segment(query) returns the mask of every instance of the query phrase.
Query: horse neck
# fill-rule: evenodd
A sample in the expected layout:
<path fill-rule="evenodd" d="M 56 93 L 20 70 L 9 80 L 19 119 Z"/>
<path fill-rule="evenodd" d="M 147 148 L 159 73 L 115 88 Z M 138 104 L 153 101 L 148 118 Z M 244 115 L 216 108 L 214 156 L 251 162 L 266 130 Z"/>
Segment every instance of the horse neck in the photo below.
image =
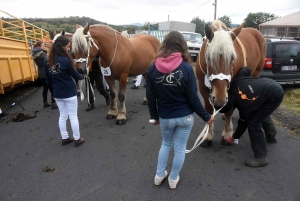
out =
<path fill-rule="evenodd" d="M 119 34 L 115 33 L 116 32 L 112 29 L 108 27 L 103 26 L 96 27 L 96 26 L 90 28 L 90 33 L 93 39 L 97 45 L 99 49 L 98 52 L 101 57 L 101 61 L 102 60 L 106 62 L 110 62 L 112 60 L 116 47 L 116 36 L 117 34 L 118 45 L 119 47 L 119 42 L 121 37 L 119 37 Z"/>

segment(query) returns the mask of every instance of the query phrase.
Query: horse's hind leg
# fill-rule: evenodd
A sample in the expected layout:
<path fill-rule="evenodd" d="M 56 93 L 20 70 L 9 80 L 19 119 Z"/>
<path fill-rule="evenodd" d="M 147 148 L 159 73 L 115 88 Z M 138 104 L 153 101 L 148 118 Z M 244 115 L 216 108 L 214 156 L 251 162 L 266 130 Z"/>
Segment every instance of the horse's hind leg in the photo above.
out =
<path fill-rule="evenodd" d="M 143 74 L 144 80 L 144 87 L 146 85 L 146 81 L 147 73 L 145 73 Z M 146 97 L 144 97 L 143 104 L 144 105 L 148 105 L 148 102 Z"/>
<path fill-rule="evenodd" d="M 116 124 L 118 125 L 122 125 L 126 123 L 126 115 L 125 98 L 125 93 L 127 80 L 127 76 L 124 76 L 120 78 L 119 83 L 119 91 L 118 98 L 120 102 L 119 115 L 118 113 Z"/>
<path fill-rule="evenodd" d="M 110 108 L 107 115 L 106 119 L 113 119 L 117 117 L 118 113 L 117 105 L 116 100 L 116 96 L 115 81 L 110 79 L 106 78 L 106 81 L 109 86 L 110 96 Z"/>

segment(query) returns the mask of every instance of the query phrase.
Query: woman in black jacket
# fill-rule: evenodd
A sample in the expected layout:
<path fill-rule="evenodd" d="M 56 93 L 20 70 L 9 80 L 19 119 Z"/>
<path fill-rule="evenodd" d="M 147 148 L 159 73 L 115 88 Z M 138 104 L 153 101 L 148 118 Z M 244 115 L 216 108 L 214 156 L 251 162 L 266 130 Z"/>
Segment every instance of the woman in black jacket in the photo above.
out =
<path fill-rule="evenodd" d="M 52 109 L 56 109 L 58 108 L 52 95 L 52 89 L 50 85 L 49 87 L 47 83 L 46 82 L 45 75 L 44 60 L 47 56 L 47 51 L 45 50 L 45 46 L 43 42 L 42 41 L 38 41 L 34 46 L 32 54 L 32 56 L 35 62 L 38 67 L 38 77 L 41 81 L 43 85 L 43 90 L 42 94 L 43 98 L 43 102 L 44 108 L 48 107 L 52 105 Z M 47 102 L 47 98 L 48 90 L 50 91 L 51 95 L 52 104 L 51 105 Z"/>

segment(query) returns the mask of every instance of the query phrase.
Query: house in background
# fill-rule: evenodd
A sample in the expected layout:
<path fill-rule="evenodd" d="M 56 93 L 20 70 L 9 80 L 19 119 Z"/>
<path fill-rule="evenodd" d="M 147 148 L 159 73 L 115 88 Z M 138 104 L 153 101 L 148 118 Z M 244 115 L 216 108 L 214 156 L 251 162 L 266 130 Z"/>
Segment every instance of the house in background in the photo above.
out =
<path fill-rule="evenodd" d="M 293 38 L 297 37 L 298 39 L 300 36 L 300 11 L 293 13 L 276 19 L 260 24 L 259 25 L 259 29 L 262 34 L 267 38 L 276 37 Z"/>

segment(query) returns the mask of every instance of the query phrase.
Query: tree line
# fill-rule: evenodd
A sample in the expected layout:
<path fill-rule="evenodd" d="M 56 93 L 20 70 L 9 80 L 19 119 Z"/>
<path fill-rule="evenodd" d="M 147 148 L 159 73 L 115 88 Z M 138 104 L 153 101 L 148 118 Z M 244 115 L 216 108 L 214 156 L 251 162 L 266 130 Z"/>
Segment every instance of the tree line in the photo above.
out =
<path fill-rule="evenodd" d="M 147 30 L 153 28 L 157 29 L 159 24 L 155 23 L 145 22 L 143 26 L 129 25 L 114 25 L 99 21 L 85 16 L 81 17 L 75 16 L 70 17 L 56 18 L 23 18 L 23 20 L 35 25 L 49 32 L 51 38 L 53 38 L 53 32 L 54 30 L 58 33 L 64 30 L 65 31 L 73 34 L 76 30 L 76 24 L 83 26 L 85 26 L 87 22 L 91 25 L 96 24 L 100 24 L 107 25 L 119 31 L 128 30 Z M 279 17 L 274 14 L 262 12 L 252 13 L 250 12 L 244 20 L 244 27 L 251 27 L 257 29 L 259 24 L 278 18 Z M 200 33 L 204 37 L 204 24 L 211 24 L 211 21 L 207 22 L 202 19 L 198 17 L 193 18 L 190 22 L 196 24 L 196 33 Z M 232 22 L 229 16 L 224 15 L 224 16 L 217 18 L 225 23 L 228 28 L 232 28 Z M 12 19 L 3 19 L 8 21 Z"/>

